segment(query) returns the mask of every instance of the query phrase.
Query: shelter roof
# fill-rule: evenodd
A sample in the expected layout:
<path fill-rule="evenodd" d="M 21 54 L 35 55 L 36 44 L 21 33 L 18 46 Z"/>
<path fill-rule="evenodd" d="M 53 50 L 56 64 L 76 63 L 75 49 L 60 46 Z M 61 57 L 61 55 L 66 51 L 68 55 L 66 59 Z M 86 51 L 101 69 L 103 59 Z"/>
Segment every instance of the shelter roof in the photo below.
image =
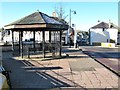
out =
<path fill-rule="evenodd" d="M 26 29 L 24 28 L 42 28 L 53 29 L 51 28 L 56 29 L 64 29 L 62 30 L 68 29 L 68 25 L 65 23 L 51 17 L 46 14 L 45 14 L 41 12 L 35 12 L 31 14 L 20 19 L 9 24 L 4 26 L 5 29 L 11 29 L 22 28 Z"/>

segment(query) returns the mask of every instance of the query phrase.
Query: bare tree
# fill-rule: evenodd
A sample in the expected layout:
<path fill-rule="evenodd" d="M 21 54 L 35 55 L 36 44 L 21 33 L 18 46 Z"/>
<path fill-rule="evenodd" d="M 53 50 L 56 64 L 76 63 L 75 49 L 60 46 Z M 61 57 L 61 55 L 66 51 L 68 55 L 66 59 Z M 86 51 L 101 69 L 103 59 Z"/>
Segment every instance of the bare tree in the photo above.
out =
<path fill-rule="evenodd" d="M 60 4 L 55 7 L 55 11 L 59 19 L 61 19 L 65 20 L 68 15 L 65 15 L 65 11 L 62 4 L 60 3 L 58 3 Z"/>

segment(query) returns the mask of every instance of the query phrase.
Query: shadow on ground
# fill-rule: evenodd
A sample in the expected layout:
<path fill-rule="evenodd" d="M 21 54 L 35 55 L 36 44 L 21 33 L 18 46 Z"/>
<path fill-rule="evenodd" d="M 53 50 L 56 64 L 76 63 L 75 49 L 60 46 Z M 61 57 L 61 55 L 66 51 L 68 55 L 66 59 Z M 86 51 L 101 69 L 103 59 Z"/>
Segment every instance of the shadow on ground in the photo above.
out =
<path fill-rule="evenodd" d="M 10 76 L 12 88 L 14 90 L 14 89 L 23 88 L 21 89 L 28 88 L 26 89 L 31 88 L 29 89 L 33 88 L 41 90 L 47 89 L 51 89 L 58 88 L 58 89 L 66 87 L 74 87 L 70 85 L 65 82 L 64 82 L 61 80 L 59 80 L 53 76 L 50 75 L 45 72 L 43 72 L 43 70 L 48 71 L 46 70 L 51 70 L 62 69 L 62 67 L 42 67 L 30 68 L 36 65 L 31 64 L 29 61 L 23 60 L 16 60 L 12 58 L 12 54 L 6 52 L 4 53 L 3 54 L 3 66 L 4 66 L 6 70 L 10 70 L 11 71 Z M 68 80 L 68 79 L 63 76 L 62 76 L 57 73 L 56 74 L 56 75 L 61 76 L 63 78 Z M 71 82 L 74 83 L 73 81 L 69 80 Z M 6 56 L 7 55 L 9 56 Z"/>

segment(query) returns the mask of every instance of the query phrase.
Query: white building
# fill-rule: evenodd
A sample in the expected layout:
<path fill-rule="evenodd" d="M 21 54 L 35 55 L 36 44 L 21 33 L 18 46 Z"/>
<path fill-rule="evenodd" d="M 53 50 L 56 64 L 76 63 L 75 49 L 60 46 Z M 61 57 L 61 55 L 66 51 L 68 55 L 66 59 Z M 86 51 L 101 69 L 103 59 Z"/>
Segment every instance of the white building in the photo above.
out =
<path fill-rule="evenodd" d="M 114 24 L 110 24 L 103 22 L 100 23 L 90 28 L 90 32 L 89 30 L 90 36 L 90 45 L 92 45 L 98 43 L 113 43 L 117 44 L 118 30 L 117 28 L 112 25 Z"/>

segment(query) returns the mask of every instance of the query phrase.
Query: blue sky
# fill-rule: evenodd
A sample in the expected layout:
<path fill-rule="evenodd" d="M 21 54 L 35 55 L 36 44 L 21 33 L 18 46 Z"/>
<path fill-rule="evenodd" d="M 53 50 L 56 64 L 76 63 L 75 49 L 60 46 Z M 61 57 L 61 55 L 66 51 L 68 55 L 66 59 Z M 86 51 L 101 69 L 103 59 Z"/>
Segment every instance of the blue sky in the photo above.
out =
<path fill-rule="evenodd" d="M 68 17 L 66 19 L 67 22 L 69 22 L 69 10 L 71 9 L 76 11 L 77 13 L 78 14 L 73 14 L 72 12 L 72 23 L 74 23 L 75 24 L 77 29 L 82 30 L 87 30 L 91 27 L 97 24 L 99 22 L 97 22 L 98 20 L 102 21 L 109 22 L 109 19 L 114 23 L 117 25 L 118 25 L 118 3 L 116 2 L 61 2 L 63 3 L 57 2 L 2 2 L 0 5 L 1 10 L 0 13 L 3 13 L 0 15 L 2 15 L 0 19 L 3 21 L 1 22 L 0 23 L 0 27 L 1 27 L 14 21 L 32 13 L 36 12 L 38 10 L 50 16 L 51 16 L 53 11 L 54 11 L 56 6 L 62 5 L 65 12 L 65 16 L 68 15 Z"/>

